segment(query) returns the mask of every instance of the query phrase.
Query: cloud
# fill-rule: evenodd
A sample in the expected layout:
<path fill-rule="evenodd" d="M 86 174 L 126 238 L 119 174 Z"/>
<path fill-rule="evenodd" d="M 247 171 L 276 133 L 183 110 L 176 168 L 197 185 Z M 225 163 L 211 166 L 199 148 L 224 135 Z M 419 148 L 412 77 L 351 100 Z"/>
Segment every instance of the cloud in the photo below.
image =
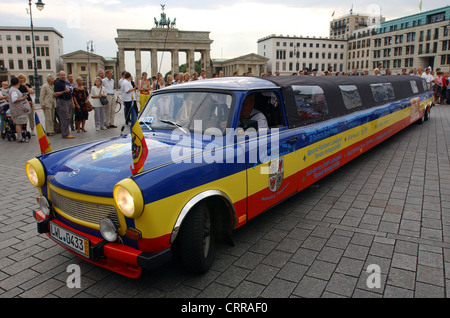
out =
<path fill-rule="evenodd" d="M 88 41 L 93 40 L 96 53 L 108 57 L 116 56 L 117 46 L 114 39 L 117 35 L 117 29 L 149 29 L 154 26 L 153 17 L 159 19 L 161 12 L 160 4 L 164 4 L 167 17 L 177 19 L 177 26 L 180 30 L 203 31 L 210 31 L 210 37 L 213 41 L 211 54 L 212 58 L 231 58 L 250 53 L 257 53 L 257 40 L 272 34 L 283 35 L 328 36 L 332 12 L 337 16 L 348 14 L 352 6 L 355 13 L 365 13 L 374 5 L 378 5 L 387 20 L 418 13 L 420 0 L 398 0 L 394 1 L 384 0 L 349 0 L 345 1 L 315 0 L 285 0 L 279 4 L 271 0 L 199 0 L 193 1 L 169 0 L 160 2 L 139 0 L 67 0 L 63 1 L 45 0 L 46 5 L 44 11 L 38 11 L 33 3 L 33 17 L 35 26 L 53 27 L 64 35 L 64 52 L 66 53 L 85 48 Z M 29 26 L 29 17 L 26 10 L 28 6 L 25 0 L 9 0 L 7 5 L 2 6 L 2 25 Z M 424 11 L 444 6 L 441 0 L 424 1 Z M 164 59 L 169 60 L 170 55 L 165 55 Z M 143 59 L 143 68 L 147 63 Z"/>

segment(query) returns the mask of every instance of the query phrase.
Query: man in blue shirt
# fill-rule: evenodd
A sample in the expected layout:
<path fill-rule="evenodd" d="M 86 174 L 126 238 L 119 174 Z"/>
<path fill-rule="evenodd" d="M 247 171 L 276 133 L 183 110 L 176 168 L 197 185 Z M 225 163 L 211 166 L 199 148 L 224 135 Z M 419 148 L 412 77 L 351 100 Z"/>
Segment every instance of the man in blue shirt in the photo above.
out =
<path fill-rule="evenodd" d="M 58 75 L 58 80 L 54 84 L 54 96 L 56 97 L 57 103 L 56 109 L 59 117 L 61 128 L 61 134 L 64 139 L 71 139 L 76 138 L 70 134 L 70 127 L 71 109 L 74 107 L 72 97 L 73 89 L 69 82 L 66 79 L 66 75 L 64 71 L 60 71 Z"/>

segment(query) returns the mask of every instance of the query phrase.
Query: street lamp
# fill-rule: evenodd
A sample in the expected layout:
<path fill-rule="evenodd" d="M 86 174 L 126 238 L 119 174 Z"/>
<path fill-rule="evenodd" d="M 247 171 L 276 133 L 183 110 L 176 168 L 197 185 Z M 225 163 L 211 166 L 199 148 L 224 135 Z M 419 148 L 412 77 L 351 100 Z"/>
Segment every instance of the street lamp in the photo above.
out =
<path fill-rule="evenodd" d="M 34 82 L 35 100 L 35 104 L 39 103 L 40 94 L 39 83 L 39 78 L 37 70 L 36 51 L 35 43 L 34 30 L 32 15 L 32 5 L 31 0 L 29 0 L 29 10 L 31 27 L 32 39 L 33 58 L 34 68 Z M 37 0 L 36 4 L 37 10 L 42 11 L 43 10 L 45 5 L 41 0 Z"/>
<path fill-rule="evenodd" d="M 91 40 L 87 42 L 87 46 L 88 62 L 88 70 L 89 90 L 92 86 L 91 78 L 90 67 L 90 53 L 92 53 L 94 52 L 93 45 L 93 40 Z M 90 49 L 89 51 L 89 47 L 90 45 Z"/>

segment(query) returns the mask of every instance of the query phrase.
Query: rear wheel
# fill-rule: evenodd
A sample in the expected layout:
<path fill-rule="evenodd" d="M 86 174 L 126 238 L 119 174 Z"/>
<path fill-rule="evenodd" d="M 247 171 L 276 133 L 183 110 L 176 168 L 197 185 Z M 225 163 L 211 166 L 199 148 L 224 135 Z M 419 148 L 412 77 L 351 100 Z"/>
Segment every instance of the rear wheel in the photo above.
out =
<path fill-rule="evenodd" d="M 188 271 L 198 274 L 207 272 L 211 267 L 214 261 L 216 246 L 216 240 L 211 210 L 208 205 L 204 203 L 200 203 L 192 209 L 184 221 L 180 230 L 179 238 L 179 253 L 181 261 Z"/>

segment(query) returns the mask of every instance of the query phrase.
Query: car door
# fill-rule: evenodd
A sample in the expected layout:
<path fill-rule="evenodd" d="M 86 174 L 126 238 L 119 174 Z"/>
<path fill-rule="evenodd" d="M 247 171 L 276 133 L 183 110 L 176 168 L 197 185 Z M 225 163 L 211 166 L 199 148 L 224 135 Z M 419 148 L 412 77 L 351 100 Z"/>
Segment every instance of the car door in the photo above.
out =
<path fill-rule="evenodd" d="M 253 92 L 247 95 L 255 94 L 255 108 L 267 117 L 268 129 L 260 129 L 246 135 L 247 183 L 247 218 L 249 220 L 297 192 L 298 182 L 298 173 L 299 163 L 295 154 L 298 138 L 288 129 L 282 102 L 279 91 L 276 90 Z"/>

